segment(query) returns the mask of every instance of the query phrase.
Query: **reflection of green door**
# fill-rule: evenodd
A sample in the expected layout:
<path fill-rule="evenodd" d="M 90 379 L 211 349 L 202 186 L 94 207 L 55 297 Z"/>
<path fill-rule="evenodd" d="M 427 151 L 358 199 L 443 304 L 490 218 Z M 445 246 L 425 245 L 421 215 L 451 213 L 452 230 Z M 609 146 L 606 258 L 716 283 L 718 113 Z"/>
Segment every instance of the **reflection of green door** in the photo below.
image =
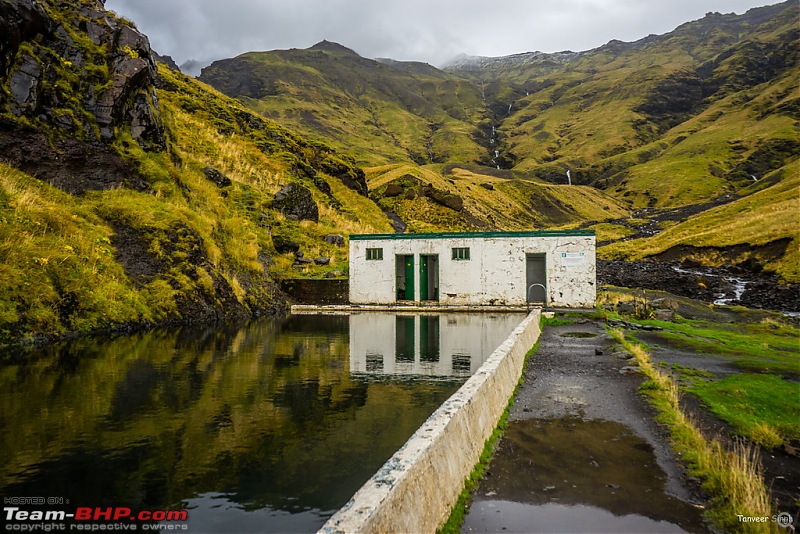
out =
<path fill-rule="evenodd" d="M 440 316 L 423 316 L 420 316 L 420 361 L 439 362 L 440 346 Z"/>
<path fill-rule="evenodd" d="M 405 258 L 405 300 L 414 300 L 414 255 L 406 255 Z"/>
<path fill-rule="evenodd" d="M 428 263 L 429 257 L 426 255 L 420 255 L 420 300 L 428 300 Z"/>
<path fill-rule="evenodd" d="M 415 362 L 415 316 L 398 316 L 396 318 L 395 360 L 399 362 Z"/>

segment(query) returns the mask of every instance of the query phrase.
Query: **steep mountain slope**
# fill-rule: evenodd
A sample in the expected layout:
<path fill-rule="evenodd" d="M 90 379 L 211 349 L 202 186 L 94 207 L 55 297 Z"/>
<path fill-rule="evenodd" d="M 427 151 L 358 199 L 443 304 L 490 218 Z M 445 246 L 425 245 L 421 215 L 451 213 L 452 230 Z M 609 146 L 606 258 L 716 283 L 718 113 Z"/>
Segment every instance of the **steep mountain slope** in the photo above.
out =
<path fill-rule="evenodd" d="M 473 84 L 422 63 L 406 63 L 389 60 L 376 61 L 363 58 L 351 50 L 335 43 L 324 41 L 308 49 L 247 53 L 232 59 L 218 61 L 203 70 L 199 79 L 240 100 L 261 114 L 313 137 L 358 155 L 360 163 L 370 165 L 401 161 L 423 163 L 478 160 L 487 152 L 476 139 L 476 126 L 482 123 L 484 111 L 478 90 Z"/>
<path fill-rule="evenodd" d="M 147 39 L 130 24 L 105 11 L 101 2 L 86 0 L 80 2 L 4 0 L 0 4 L 0 27 L 4 36 L 0 54 L 0 343 L 137 325 L 244 317 L 284 309 L 286 300 L 272 281 L 294 270 L 324 273 L 346 266 L 345 243 L 324 236 L 353 231 L 390 231 L 389 220 L 367 196 L 364 172 L 322 143 L 313 143 L 247 110 L 239 103 L 202 84 L 154 63 Z M 299 261 L 294 252 L 303 251 L 311 260 Z"/>
<path fill-rule="evenodd" d="M 544 179 L 562 180 L 568 168 L 574 180 L 603 188 L 631 200 L 634 207 L 684 205 L 708 199 L 746 186 L 751 176 L 775 170 L 797 154 L 799 146 L 794 126 L 798 111 L 798 48 L 800 7 L 794 1 L 749 11 L 745 16 L 710 14 L 703 19 L 683 25 L 667 35 L 649 37 L 633 43 L 612 42 L 600 48 L 579 54 L 528 55 L 469 62 L 464 60 L 448 69 L 484 84 L 492 109 L 502 156 L 517 169 Z M 763 152 L 777 156 L 765 164 Z"/>
<path fill-rule="evenodd" d="M 589 52 L 528 53 L 499 58 L 459 58 L 441 71 L 422 64 L 367 60 L 342 46 L 324 42 L 310 49 L 250 54 L 213 64 L 202 77 L 260 113 L 286 121 L 307 134 L 333 141 L 339 149 L 356 153 L 357 161 L 376 166 L 367 170 L 372 195 L 386 211 L 396 213 L 414 230 L 566 226 L 613 219 L 620 208 L 647 218 L 646 208 L 670 209 L 730 201 L 753 194 L 752 184 L 759 180 L 759 202 L 766 206 L 783 206 L 787 178 L 800 153 L 797 119 L 800 115 L 799 4 L 791 1 L 751 10 L 742 15 L 712 13 L 662 36 L 653 35 L 633 43 L 614 41 Z M 769 265 L 789 280 L 800 279 L 793 269 L 778 268 L 800 260 L 796 228 L 800 221 L 781 210 L 789 219 L 775 227 L 754 217 L 752 230 L 736 244 L 743 246 L 772 239 L 792 242 L 777 259 L 762 257 L 760 266 Z M 435 132 L 454 134 L 460 149 L 430 150 L 432 117 L 444 111 L 450 118 Z M 558 207 L 552 194 L 571 190 L 543 185 L 568 183 L 592 187 L 593 194 L 581 193 L 572 200 L 557 198 L 571 208 Z M 642 240 L 607 252 L 608 256 L 645 257 L 650 249 Z M 628 226 L 596 226 L 605 240 L 628 236 Z M 604 208 L 590 216 L 579 207 L 589 201 Z M 655 220 L 647 226 L 657 233 L 668 225 Z M 689 244 L 688 229 L 673 245 Z M 690 229 L 696 220 L 689 216 L 685 228 Z M 519 194 L 503 198 L 510 189 Z M 493 191 L 479 186 L 492 183 Z"/>

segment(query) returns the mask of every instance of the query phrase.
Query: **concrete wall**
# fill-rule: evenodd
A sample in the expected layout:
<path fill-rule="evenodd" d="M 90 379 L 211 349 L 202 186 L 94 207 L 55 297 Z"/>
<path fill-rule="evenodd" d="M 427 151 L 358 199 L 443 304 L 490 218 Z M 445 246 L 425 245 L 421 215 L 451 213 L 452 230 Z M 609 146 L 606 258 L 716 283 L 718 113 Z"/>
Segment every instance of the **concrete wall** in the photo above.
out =
<path fill-rule="evenodd" d="M 344 304 L 348 303 L 348 290 L 349 292 L 348 280 L 344 279 L 285 279 L 280 282 L 281 290 L 285 292 L 293 301 L 303 304 L 327 305 L 336 304 Z"/>
<path fill-rule="evenodd" d="M 396 532 L 433 533 L 447 520 L 467 477 L 477 463 L 487 438 L 491 435 L 519 380 L 525 356 L 539 337 L 539 310 L 534 310 L 468 381 L 436 411 L 355 495 L 351 500 L 322 527 L 321 533 L 365 533 Z"/>
<path fill-rule="evenodd" d="M 547 305 L 553 307 L 594 308 L 596 296 L 596 275 L 595 236 L 584 232 L 542 232 L 541 236 L 531 233 L 468 234 L 435 234 L 429 238 L 423 234 L 395 236 L 350 236 L 350 272 L 349 299 L 352 304 L 389 304 L 397 301 L 396 255 L 415 255 L 415 301 L 421 301 L 419 289 L 419 269 L 420 255 L 438 255 L 439 302 L 443 305 L 525 305 L 527 301 L 526 254 L 544 254 L 546 258 Z M 452 260 L 452 250 L 456 247 L 470 247 L 470 260 Z M 367 248 L 383 248 L 383 260 L 366 260 Z"/>

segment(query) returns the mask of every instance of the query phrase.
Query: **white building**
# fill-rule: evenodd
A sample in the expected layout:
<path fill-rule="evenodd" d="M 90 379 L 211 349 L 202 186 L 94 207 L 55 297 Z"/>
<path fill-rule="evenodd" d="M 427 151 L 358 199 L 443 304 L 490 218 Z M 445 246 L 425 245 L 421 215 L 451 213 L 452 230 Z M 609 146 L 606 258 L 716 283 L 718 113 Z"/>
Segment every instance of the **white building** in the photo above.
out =
<path fill-rule="evenodd" d="M 596 296 L 596 239 L 594 231 L 571 230 L 563 231 L 403 234 L 367 234 L 350 236 L 349 283 L 349 299 L 351 304 L 377 304 L 384 305 L 435 300 L 441 306 L 523 306 L 530 302 L 543 303 L 546 307 L 594 308 Z"/>

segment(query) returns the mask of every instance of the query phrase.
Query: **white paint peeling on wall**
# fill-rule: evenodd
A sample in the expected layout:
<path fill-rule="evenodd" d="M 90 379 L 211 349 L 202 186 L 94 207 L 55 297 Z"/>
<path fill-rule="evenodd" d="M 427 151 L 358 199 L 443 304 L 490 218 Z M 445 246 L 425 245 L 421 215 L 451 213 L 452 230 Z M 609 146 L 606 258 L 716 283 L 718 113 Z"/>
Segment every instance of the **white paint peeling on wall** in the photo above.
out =
<path fill-rule="evenodd" d="M 350 236 L 350 303 L 355 304 L 391 304 L 398 301 L 397 255 L 414 255 L 414 301 L 429 300 L 420 297 L 420 263 L 424 255 L 436 256 L 437 277 L 430 279 L 435 284 L 439 304 L 447 306 L 474 305 L 503 305 L 522 306 L 527 303 L 527 295 L 532 278 L 528 266 L 531 256 L 544 256 L 545 281 L 535 280 L 546 287 L 547 307 L 594 308 L 596 295 L 596 239 L 593 232 L 580 231 L 454 234 L 377 235 Z M 452 259 L 453 248 L 469 248 L 469 259 Z M 367 260 L 366 249 L 382 249 L 382 260 Z"/>

